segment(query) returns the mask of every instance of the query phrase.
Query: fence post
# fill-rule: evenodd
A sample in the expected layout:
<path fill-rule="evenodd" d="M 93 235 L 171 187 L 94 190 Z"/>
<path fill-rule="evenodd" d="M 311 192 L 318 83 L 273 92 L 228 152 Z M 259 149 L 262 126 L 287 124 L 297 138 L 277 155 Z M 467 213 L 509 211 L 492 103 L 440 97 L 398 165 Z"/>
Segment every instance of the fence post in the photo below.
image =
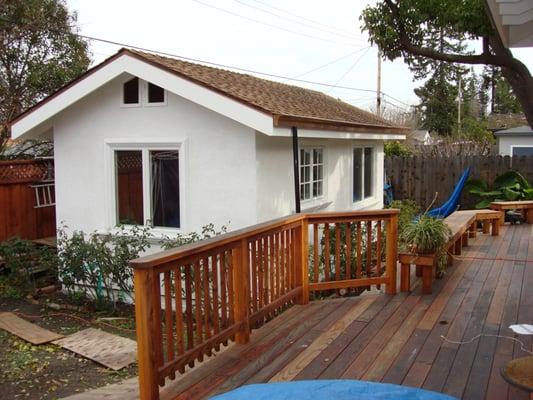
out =
<path fill-rule="evenodd" d="M 153 298 L 154 272 L 152 269 L 134 269 L 135 314 L 136 320 L 137 350 L 139 382 L 139 394 L 140 400 L 159 400 L 158 374 L 157 369 L 154 330 L 155 324 L 160 322 L 155 321 L 154 306 L 154 301 L 160 301 Z"/>
<path fill-rule="evenodd" d="M 249 317 L 249 306 L 250 302 L 249 295 L 249 252 L 247 239 L 242 239 L 239 246 L 232 251 L 233 264 L 234 268 L 233 275 L 234 305 L 233 303 L 235 323 L 241 323 L 241 327 L 235 336 L 236 343 L 241 344 L 249 343 L 250 332 Z"/>
<path fill-rule="evenodd" d="M 302 292 L 297 301 L 300 304 L 309 304 L 309 273 L 308 269 L 309 247 L 309 237 L 308 226 L 309 226 L 307 217 L 302 218 L 300 227 L 296 231 L 295 245 L 296 263 L 296 285 L 302 287 Z"/>
<path fill-rule="evenodd" d="M 389 280 L 386 286 L 386 293 L 393 295 L 397 293 L 397 280 L 398 236 L 398 214 L 392 214 L 387 221 L 386 234 L 386 273 Z"/>

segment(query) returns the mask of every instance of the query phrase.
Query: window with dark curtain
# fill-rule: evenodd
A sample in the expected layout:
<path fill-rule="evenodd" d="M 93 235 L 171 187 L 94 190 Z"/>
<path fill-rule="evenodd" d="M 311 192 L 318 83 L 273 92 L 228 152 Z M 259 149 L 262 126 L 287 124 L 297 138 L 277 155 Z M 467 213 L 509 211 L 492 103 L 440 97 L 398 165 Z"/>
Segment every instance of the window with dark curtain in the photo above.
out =
<path fill-rule="evenodd" d="M 148 83 L 148 102 L 151 103 L 162 103 L 165 101 L 164 96 L 164 89 L 158 86 L 151 83 Z"/>
<path fill-rule="evenodd" d="M 353 151 L 353 202 L 362 200 L 363 190 L 362 178 L 363 158 L 363 150 L 360 148 L 354 148 Z"/>
<path fill-rule="evenodd" d="M 143 218 L 143 193 L 142 170 L 142 151 L 115 151 L 115 160 L 117 200 L 117 212 L 118 216 L 117 220 L 118 224 L 124 224 L 141 225 L 144 223 Z"/>
<path fill-rule="evenodd" d="M 151 169 L 152 222 L 154 227 L 163 227 L 180 228 L 180 209 L 179 178 L 179 156 L 178 151 L 150 151 Z"/>
<path fill-rule="evenodd" d="M 364 149 L 364 198 L 372 197 L 373 173 L 373 161 L 372 163 L 373 153 L 372 148 L 368 147 Z"/>
<path fill-rule="evenodd" d="M 139 78 L 134 78 L 124 83 L 123 88 L 123 100 L 124 104 L 139 104 Z"/>

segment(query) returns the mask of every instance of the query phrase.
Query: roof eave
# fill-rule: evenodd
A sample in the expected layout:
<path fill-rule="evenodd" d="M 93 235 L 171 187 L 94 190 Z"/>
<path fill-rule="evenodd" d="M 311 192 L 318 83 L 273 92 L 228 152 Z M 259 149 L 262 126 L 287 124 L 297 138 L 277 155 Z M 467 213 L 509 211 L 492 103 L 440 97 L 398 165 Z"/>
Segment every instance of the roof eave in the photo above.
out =
<path fill-rule="evenodd" d="M 296 127 L 308 129 L 326 130 L 333 131 L 353 132 L 357 133 L 362 132 L 366 132 L 384 134 L 407 134 L 410 130 L 405 127 L 394 126 L 374 124 L 370 124 L 356 123 L 345 121 L 322 119 L 310 117 L 305 117 L 285 115 L 274 115 L 274 127 Z"/>

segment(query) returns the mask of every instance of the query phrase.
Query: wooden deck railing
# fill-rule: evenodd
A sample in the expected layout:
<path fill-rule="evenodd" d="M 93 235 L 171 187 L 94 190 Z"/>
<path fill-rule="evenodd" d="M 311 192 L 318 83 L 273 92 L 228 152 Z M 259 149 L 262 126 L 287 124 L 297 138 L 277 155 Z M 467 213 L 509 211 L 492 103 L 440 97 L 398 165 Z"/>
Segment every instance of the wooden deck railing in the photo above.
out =
<path fill-rule="evenodd" d="M 141 400 L 159 399 L 159 389 L 168 377 L 172 379 L 179 372 L 217 351 L 231 339 L 240 344 L 248 342 L 251 330 L 260 326 L 294 303 L 303 304 L 309 302 L 310 292 L 361 287 L 385 284 L 387 293 L 394 294 L 396 289 L 397 227 L 397 210 L 385 210 L 338 213 L 300 214 L 261 224 L 182 247 L 133 260 L 134 276 L 140 395 Z"/>

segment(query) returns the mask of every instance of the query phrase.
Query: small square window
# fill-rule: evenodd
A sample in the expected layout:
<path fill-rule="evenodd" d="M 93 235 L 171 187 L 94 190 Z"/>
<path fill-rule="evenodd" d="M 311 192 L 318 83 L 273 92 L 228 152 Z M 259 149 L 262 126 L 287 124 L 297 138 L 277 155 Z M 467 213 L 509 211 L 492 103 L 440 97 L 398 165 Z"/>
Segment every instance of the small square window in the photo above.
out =
<path fill-rule="evenodd" d="M 148 83 L 148 103 L 164 103 L 165 101 L 165 93 L 164 89 L 158 86 L 151 83 Z"/>
<path fill-rule="evenodd" d="M 139 78 L 134 78 L 124 83 L 123 88 L 123 104 L 139 104 Z"/>

